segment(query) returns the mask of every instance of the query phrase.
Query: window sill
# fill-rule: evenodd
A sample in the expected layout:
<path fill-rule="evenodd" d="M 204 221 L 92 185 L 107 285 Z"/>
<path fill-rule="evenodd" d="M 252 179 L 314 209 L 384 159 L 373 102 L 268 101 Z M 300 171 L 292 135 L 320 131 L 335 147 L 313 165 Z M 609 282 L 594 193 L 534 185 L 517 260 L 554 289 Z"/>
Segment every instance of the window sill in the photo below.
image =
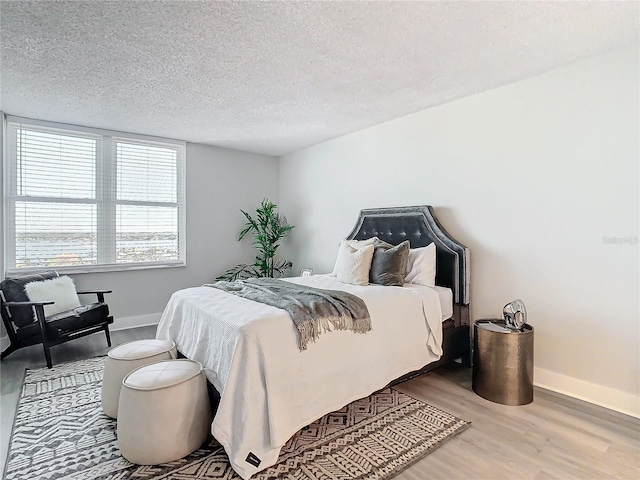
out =
<path fill-rule="evenodd" d="M 46 271 L 55 270 L 60 274 L 86 274 L 106 272 L 120 272 L 138 270 L 160 269 L 171 268 L 178 268 L 186 266 L 186 262 L 182 261 L 167 263 L 155 263 L 135 264 L 119 265 L 115 264 L 103 265 L 65 266 L 37 267 L 14 269 L 8 269 L 5 273 L 5 277 L 24 275 Z"/>

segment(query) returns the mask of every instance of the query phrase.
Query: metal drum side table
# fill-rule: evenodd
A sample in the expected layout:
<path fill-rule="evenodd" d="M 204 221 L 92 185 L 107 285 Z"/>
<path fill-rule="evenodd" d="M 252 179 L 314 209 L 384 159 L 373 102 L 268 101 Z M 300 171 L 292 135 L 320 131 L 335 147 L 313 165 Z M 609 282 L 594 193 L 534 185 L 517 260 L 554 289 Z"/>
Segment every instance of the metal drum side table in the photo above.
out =
<path fill-rule="evenodd" d="M 533 363 L 534 329 L 526 323 L 521 330 L 512 330 L 506 327 L 505 321 L 501 319 L 483 319 L 475 321 L 474 328 L 473 369 L 472 386 L 474 392 L 487 400 L 506 405 L 523 405 L 533 402 Z"/>

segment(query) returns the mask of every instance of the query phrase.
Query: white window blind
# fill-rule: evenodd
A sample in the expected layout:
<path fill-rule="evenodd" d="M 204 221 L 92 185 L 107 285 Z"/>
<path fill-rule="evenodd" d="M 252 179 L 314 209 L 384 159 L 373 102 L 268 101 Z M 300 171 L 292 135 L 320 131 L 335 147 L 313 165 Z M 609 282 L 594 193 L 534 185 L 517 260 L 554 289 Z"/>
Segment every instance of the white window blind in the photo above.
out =
<path fill-rule="evenodd" d="M 47 123 L 9 117 L 7 125 L 7 206 L 5 218 L 7 271 L 11 273 L 54 268 L 63 271 L 89 271 L 183 265 L 185 257 L 184 143 L 172 141 L 157 141 L 138 136 Z"/>

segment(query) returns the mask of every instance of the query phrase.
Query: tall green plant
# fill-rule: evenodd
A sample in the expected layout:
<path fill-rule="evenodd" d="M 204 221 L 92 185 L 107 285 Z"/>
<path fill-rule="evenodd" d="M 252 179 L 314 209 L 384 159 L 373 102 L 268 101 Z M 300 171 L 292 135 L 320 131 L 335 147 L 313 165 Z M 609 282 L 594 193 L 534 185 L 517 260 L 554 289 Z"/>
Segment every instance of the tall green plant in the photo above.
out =
<path fill-rule="evenodd" d="M 257 248 L 254 264 L 239 264 L 229 269 L 223 274 L 215 279 L 228 281 L 253 277 L 279 277 L 285 274 L 292 265 L 292 261 L 276 259 L 276 251 L 280 245 L 280 241 L 285 238 L 294 227 L 289 225 L 285 217 L 278 214 L 276 204 L 265 198 L 255 212 L 255 218 L 245 211 L 241 210 L 247 221 L 244 228 L 239 234 L 238 241 L 242 240 L 250 233 L 253 237 L 253 245 Z"/>

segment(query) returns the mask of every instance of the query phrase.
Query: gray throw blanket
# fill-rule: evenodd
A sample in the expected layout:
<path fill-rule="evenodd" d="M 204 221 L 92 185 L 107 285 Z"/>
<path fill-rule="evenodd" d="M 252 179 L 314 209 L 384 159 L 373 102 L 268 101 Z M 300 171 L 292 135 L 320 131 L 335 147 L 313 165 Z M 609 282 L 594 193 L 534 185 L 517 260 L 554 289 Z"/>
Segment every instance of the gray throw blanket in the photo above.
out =
<path fill-rule="evenodd" d="M 300 350 L 306 350 L 309 341 L 314 342 L 322 332 L 334 330 L 350 330 L 357 333 L 365 333 L 371 330 L 371 322 L 368 310 L 363 300 L 355 295 L 346 292 L 320 289 L 271 278 L 254 278 L 230 282 L 223 281 L 205 285 L 248 299 L 286 310 L 290 315 L 300 335 Z"/>

